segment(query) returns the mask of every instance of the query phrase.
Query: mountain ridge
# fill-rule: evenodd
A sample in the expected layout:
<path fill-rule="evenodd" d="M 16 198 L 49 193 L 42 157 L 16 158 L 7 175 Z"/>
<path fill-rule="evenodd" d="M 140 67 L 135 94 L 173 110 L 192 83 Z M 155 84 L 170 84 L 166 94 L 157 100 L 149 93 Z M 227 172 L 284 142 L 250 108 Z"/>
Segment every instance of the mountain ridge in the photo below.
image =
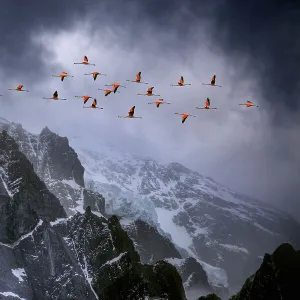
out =
<path fill-rule="evenodd" d="M 97 191 L 106 198 L 106 209 L 133 221 L 138 218 L 160 229 L 168 235 L 175 244 L 186 251 L 188 255 L 206 262 L 229 271 L 230 285 L 243 285 L 242 279 L 245 274 L 244 268 L 248 269 L 248 276 L 259 266 L 261 253 L 274 250 L 278 244 L 288 241 L 296 245 L 300 243 L 299 238 L 295 232 L 300 229 L 300 225 L 288 214 L 269 205 L 246 196 L 239 198 L 240 194 L 232 191 L 210 179 L 175 162 L 167 165 L 161 165 L 151 159 L 117 153 L 103 149 L 96 151 L 81 149 L 78 145 L 71 143 L 85 168 L 85 182 L 90 189 Z M 253 240 L 262 240 L 262 245 L 252 244 L 247 237 L 249 233 L 253 236 Z M 240 269 L 232 268 L 233 263 L 237 258 L 240 263 Z"/>
<path fill-rule="evenodd" d="M 31 156 L 30 150 L 32 145 L 36 157 L 41 157 L 44 144 L 52 141 L 52 149 L 58 155 L 62 155 L 66 152 L 77 156 L 78 160 L 74 159 L 66 166 L 68 175 L 61 177 L 57 164 L 53 163 L 51 151 L 44 152 L 44 159 L 35 167 L 48 187 L 66 207 L 70 207 L 67 212 L 69 217 L 75 216 L 77 212 L 84 214 L 88 206 L 92 206 L 92 212 L 100 217 L 115 214 L 121 217 L 121 225 L 132 239 L 131 225 L 139 220 L 145 222 L 157 230 L 157 234 L 170 240 L 175 246 L 175 251 L 179 251 L 181 257 L 178 261 L 170 259 L 170 255 L 174 255 L 170 249 L 161 257 L 175 266 L 181 277 L 187 279 L 181 266 L 187 265 L 193 273 L 192 269 L 188 263 L 189 256 L 195 259 L 199 268 L 197 271 L 201 279 L 201 270 L 205 269 L 209 281 L 207 289 L 211 289 L 213 282 L 215 290 L 223 281 L 223 289 L 227 281 L 227 276 L 223 269 L 229 272 L 229 279 L 236 270 L 232 265 L 238 261 L 247 271 L 237 270 L 240 282 L 244 280 L 261 261 L 260 257 L 266 247 L 272 248 L 276 243 L 281 241 L 281 234 L 284 238 L 296 228 L 294 223 L 290 220 L 288 215 L 259 204 L 245 205 L 245 200 L 241 202 L 236 193 L 230 194 L 224 186 L 216 184 L 213 180 L 187 168 L 178 163 L 171 163 L 162 168 L 152 159 L 144 159 L 129 155 L 125 157 L 118 154 L 116 159 L 111 153 L 94 158 L 83 153 L 69 142 L 67 138 L 60 138 L 47 127 L 42 130 L 40 134 L 32 135 L 17 124 L 7 123 L 3 125 L 0 119 L 0 130 L 5 128 L 10 130 L 27 157 Z M 254 232 L 256 238 L 267 237 L 263 246 L 250 248 L 244 242 L 243 232 Z M 41 171 L 43 165 L 51 169 L 51 177 L 45 177 Z M 147 245 L 147 241 L 139 240 L 137 245 L 141 256 L 141 249 Z M 179 242 L 181 237 L 184 243 L 192 241 L 193 247 L 189 248 Z M 148 257 L 143 263 L 156 264 L 155 260 L 151 262 Z M 137 167 L 139 168 L 140 180 L 135 177 Z M 282 232 L 275 234 L 282 225 L 286 227 Z M 74 169 L 78 170 L 74 176 L 78 178 L 76 182 L 72 173 Z M 197 185 L 202 182 L 200 195 Z M 138 230 L 142 230 L 144 225 L 138 224 Z M 252 222 L 248 221 L 253 216 L 257 219 Z M 78 162 L 83 169 L 79 167 L 73 168 Z M 160 245 L 166 243 L 160 237 Z M 64 144 L 69 147 L 62 147 L 56 143 Z M 240 228 L 244 231 L 239 233 L 236 229 Z M 155 172 L 162 170 L 158 177 Z M 99 161 L 103 168 L 99 170 Z M 174 236 L 174 231 L 181 235 Z M 125 224 L 122 218 L 128 219 Z M 225 227 L 220 229 L 220 223 Z M 88 165 L 87 160 L 93 162 Z M 280 220 L 276 224 L 276 217 Z M 120 181 L 126 185 L 121 186 Z M 260 220 L 264 222 L 261 226 Z"/>
<path fill-rule="evenodd" d="M 1 212 L 1 224 L 8 220 L 10 230 L 2 230 L 2 237 L 0 245 L 0 261 L 1 269 L 0 292 L 0 299 L 17 298 L 21 299 L 44 300 L 56 299 L 61 300 L 132 299 L 171 299 L 186 300 L 181 278 L 175 267 L 165 261 L 159 261 L 152 265 L 142 264 L 131 240 L 121 226 L 116 216 L 105 217 L 99 212 L 93 212 L 90 206 L 86 207 L 84 213 L 78 212 L 68 217 L 57 197 L 49 191 L 46 185 L 35 173 L 33 165 L 25 155 L 20 150 L 17 142 L 3 130 L 0 134 L 0 160 L 1 190 L 0 200 Z M 13 209 L 2 209 L 6 207 Z"/>

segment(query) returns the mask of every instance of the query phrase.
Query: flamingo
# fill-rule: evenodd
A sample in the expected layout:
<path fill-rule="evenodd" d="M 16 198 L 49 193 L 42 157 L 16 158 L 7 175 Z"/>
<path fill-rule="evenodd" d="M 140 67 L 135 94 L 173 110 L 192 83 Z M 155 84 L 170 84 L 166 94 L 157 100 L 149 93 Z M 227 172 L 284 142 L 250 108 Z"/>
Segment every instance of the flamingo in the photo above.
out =
<path fill-rule="evenodd" d="M 76 64 L 91 65 L 95 66 L 95 64 L 93 64 L 89 63 L 88 58 L 87 56 L 84 56 L 83 61 L 79 63 L 73 63 Z"/>
<path fill-rule="evenodd" d="M 147 89 L 147 93 L 145 94 L 138 94 L 136 95 L 150 96 L 159 96 L 161 95 L 157 95 L 153 94 L 153 91 L 154 87 L 151 87 Z"/>
<path fill-rule="evenodd" d="M 183 86 L 192 85 L 190 84 L 186 84 L 185 85 L 183 76 L 181 76 L 179 82 L 176 84 L 172 84 L 169 86 Z"/>
<path fill-rule="evenodd" d="M 134 114 L 135 110 L 135 106 L 134 106 L 132 107 L 131 107 L 129 111 L 127 116 L 118 116 L 118 118 L 137 118 L 142 119 L 142 117 L 135 117 Z"/>
<path fill-rule="evenodd" d="M 92 104 L 92 105 L 87 107 L 83 106 L 83 108 L 87 108 L 100 109 L 104 109 L 97 106 L 97 101 L 95 98 Z"/>
<path fill-rule="evenodd" d="M 174 114 L 181 115 L 182 115 L 182 125 L 184 123 L 189 116 L 196 117 L 196 116 L 186 113 L 176 113 Z"/>
<path fill-rule="evenodd" d="M 219 85 L 214 84 L 216 83 L 216 75 L 213 75 L 212 80 L 211 78 L 211 83 L 210 84 L 202 83 L 202 85 L 208 85 L 218 87 L 223 87 Z"/>
<path fill-rule="evenodd" d="M 118 83 L 112 83 L 114 84 L 109 84 L 104 86 L 112 86 L 113 88 L 113 92 L 116 93 L 119 87 L 127 88 L 125 87 L 127 86 L 123 86 Z"/>
<path fill-rule="evenodd" d="M 195 107 L 198 109 L 218 109 L 216 108 L 211 108 L 210 105 L 210 99 L 208 96 L 205 103 L 205 106 L 203 107 Z"/>
<path fill-rule="evenodd" d="M 83 75 L 93 75 L 94 82 L 97 78 L 99 76 L 97 75 L 107 76 L 107 74 L 105 74 L 97 72 L 94 72 L 90 73 L 86 73 Z"/>
<path fill-rule="evenodd" d="M 114 91 L 110 89 L 104 89 L 98 88 L 98 90 L 102 90 L 105 91 L 105 97 L 112 93 Z M 119 90 L 118 93 L 120 93 Z"/>
<path fill-rule="evenodd" d="M 163 104 L 172 104 L 168 102 L 164 102 L 163 99 L 158 99 L 158 100 L 154 102 L 150 102 L 147 104 L 156 104 L 156 106 L 158 109 L 160 105 Z"/>
<path fill-rule="evenodd" d="M 18 85 L 17 88 L 11 88 L 8 90 L 15 90 L 21 92 L 30 92 L 27 90 L 23 90 L 22 87 L 23 89 L 23 85 Z"/>
<path fill-rule="evenodd" d="M 43 99 L 58 100 L 68 100 L 66 99 L 58 98 L 58 93 L 56 90 L 53 94 L 53 96 L 49 98 L 43 97 Z"/>
<path fill-rule="evenodd" d="M 256 105 L 255 105 L 249 100 L 248 99 L 247 103 L 243 104 L 238 104 L 241 106 L 246 106 L 247 108 L 250 107 L 260 107 Z"/>
<path fill-rule="evenodd" d="M 149 84 L 146 82 L 142 82 L 141 79 L 141 72 L 138 72 L 136 75 L 136 80 L 126 80 L 126 81 L 138 83 Z"/>
<path fill-rule="evenodd" d="M 62 80 L 60 81 L 64 81 L 64 78 L 69 77 L 75 77 L 67 74 L 69 73 L 65 72 L 63 72 L 59 75 L 51 75 L 54 77 L 58 77 Z"/>
<path fill-rule="evenodd" d="M 82 96 L 74 96 L 77 98 L 83 98 L 84 104 L 86 104 L 86 103 L 90 98 L 94 98 L 91 96 L 86 95 Z"/>

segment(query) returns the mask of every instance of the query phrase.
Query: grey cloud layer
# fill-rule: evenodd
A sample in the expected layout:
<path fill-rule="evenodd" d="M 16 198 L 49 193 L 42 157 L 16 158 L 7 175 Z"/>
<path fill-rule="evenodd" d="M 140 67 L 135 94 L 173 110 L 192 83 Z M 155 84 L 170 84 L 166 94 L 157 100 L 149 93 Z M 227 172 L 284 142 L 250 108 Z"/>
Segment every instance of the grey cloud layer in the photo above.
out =
<path fill-rule="evenodd" d="M 290 87 L 291 98 L 279 97 L 287 90 L 272 84 L 272 89 L 257 83 L 261 78 L 271 87 L 271 80 L 284 82 L 295 58 L 297 46 L 277 48 L 282 53 L 291 53 L 285 60 L 285 68 L 277 61 L 278 53 L 270 53 L 274 45 L 273 35 L 269 41 L 263 34 L 268 26 L 263 24 L 269 19 L 257 18 L 255 9 L 241 10 L 240 16 L 249 13 L 248 23 L 234 11 L 234 1 L 227 1 L 225 9 L 221 1 L 214 2 L 213 6 L 205 4 L 197 5 L 198 1 L 186 1 L 177 4 L 173 1 L 126 1 L 108 0 L 99 5 L 94 1 L 53 1 L 49 2 L 31 1 L 31 6 L 14 7 L 11 3 L 2 12 L 1 39 L 6 42 L 0 46 L 1 55 L 0 60 L 2 68 L 9 74 L 2 82 L 4 87 L 21 83 L 33 92 L 24 99 L 23 94 L 9 93 L 3 104 L 8 118 L 19 119 L 32 130 L 36 131 L 48 124 L 52 130 L 61 130 L 62 134 L 74 135 L 78 134 L 91 136 L 90 141 L 96 145 L 99 139 L 103 139 L 130 150 L 165 159 L 179 160 L 211 176 L 232 187 L 262 198 L 268 202 L 284 205 L 286 198 L 290 206 L 289 211 L 296 212 L 299 207 L 299 188 L 300 176 L 298 171 L 300 146 L 296 132 L 297 125 L 290 116 L 290 110 L 284 111 L 286 123 L 279 129 L 269 125 L 269 120 L 284 112 L 281 107 L 282 98 L 288 101 L 296 94 L 296 84 Z M 104 82 L 129 79 L 139 70 L 143 71 L 144 78 L 155 86 L 155 92 L 163 95 L 173 105 L 157 109 L 146 104 L 151 98 L 136 98 L 135 92 L 142 92 L 145 86 L 131 85 L 118 96 L 102 100 L 100 92 L 92 92 Z M 37 97 L 50 96 L 55 89 L 59 90 L 60 96 L 70 98 L 77 94 L 91 93 L 100 99 L 99 104 L 107 109 L 104 114 L 82 113 L 82 101 L 71 106 L 67 103 L 37 102 L 32 106 L 32 94 Z M 220 90 L 202 89 L 198 91 L 193 87 L 186 93 L 168 88 L 169 84 L 178 80 L 178 76 L 184 75 L 187 82 L 205 82 L 215 72 L 224 87 Z M 95 83 L 89 78 L 82 78 L 83 67 L 73 68 L 72 62 L 79 60 L 86 54 L 110 76 Z M 213 116 L 195 113 L 199 116 L 182 126 L 179 119 L 172 114 L 176 111 L 187 111 L 193 113 L 196 106 L 202 105 L 206 96 L 211 96 L 212 103 L 221 109 Z M 118 115 L 127 112 L 130 105 L 137 105 L 136 114 L 145 117 L 138 127 L 129 122 L 118 123 L 111 120 Z M 241 111 L 235 105 L 249 98 L 263 107 L 258 111 Z M 61 71 L 70 71 L 76 77 L 61 83 L 50 76 Z M 76 36 L 78 40 L 70 40 L 73 31 L 81 28 L 87 39 Z M 52 44 L 63 31 L 67 33 L 57 46 L 54 54 Z M 39 42 L 44 31 L 46 37 L 42 43 L 32 43 L 31 36 L 37 34 Z M 244 33 L 251 22 L 257 24 L 257 30 L 252 30 L 252 35 Z M 260 31 L 264 43 L 258 40 Z M 282 26 L 289 28 L 290 24 L 286 22 Z M 240 86 L 234 86 L 238 77 Z M 56 59 L 59 53 L 63 59 Z M 270 108 L 273 103 L 279 106 Z M 90 24 L 85 28 L 86 20 Z M 257 46 L 252 49 L 253 42 Z"/>

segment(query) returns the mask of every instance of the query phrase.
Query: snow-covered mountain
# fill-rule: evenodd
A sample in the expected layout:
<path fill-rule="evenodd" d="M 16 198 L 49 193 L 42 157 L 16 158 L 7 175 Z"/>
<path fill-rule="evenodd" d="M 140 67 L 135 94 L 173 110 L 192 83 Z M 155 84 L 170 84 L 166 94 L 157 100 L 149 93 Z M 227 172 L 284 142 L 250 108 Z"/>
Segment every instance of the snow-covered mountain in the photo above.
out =
<path fill-rule="evenodd" d="M 300 238 L 294 235 L 299 231 L 299 225 L 288 216 L 271 207 L 235 193 L 216 183 L 211 179 L 192 171 L 177 163 L 162 165 L 152 159 L 139 157 L 113 151 L 107 148 L 100 148 L 95 151 L 83 149 L 77 144 L 50 131 L 46 126 L 40 134 L 30 134 L 19 124 L 12 123 L 0 118 L 0 130 L 6 130 L 8 134 L 17 144 L 20 150 L 32 164 L 31 168 L 45 184 L 41 191 L 48 190 L 45 194 L 37 194 L 36 199 L 44 199 L 49 191 L 58 199 L 69 218 L 57 225 L 49 226 L 43 219 L 42 236 L 48 236 L 50 231 L 70 245 L 61 244 L 72 261 L 76 258 L 73 268 L 78 269 L 77 262 L 84 275 L 83 285 L 90 291 L 82 293 L 94 293 L 89 284 L 92 277 L 97 276 L 92 263 L 88 268 L 81 253 L 85 231 L 81 231 L 84 221 L 78 221 L 78 227 L 73 227 L 71 222 L 77 222 L 79 216 L 95 216 L 109 221 L 109 215 L 116 214 L 120 219 L 120 224 L 127 233 L 140 257 L 142 264 L 161 265 L 162 260 L 175 266 L 180 276 L 188 298 L 194 300 L 197 296 L 213 291 L 226 299 L 227 287 L 241 287 L 247 277 L 254 272 L 261 262 L 263 253 L 273 251 L 281 242 L 290 241 L 297 247 Z M 0 207 L 6 207 L 10 196 L 18 190 L 19 176 L 8 179 L 7 153 L 2 162 L 0 189 L 6 191 Z M 24 237 L 23 233 L 31 232 L 41 219 L 42 211 L 48 212 L 44 205 L 33 207 L 34 200 L 25 202 L 26 192 L 20 199 L 35 216 L 32 223 L 23 229 L 24 220 L 19 213 L 15 214 L 20 220 L 21 225 L 15 225 L 22 230 L 19 236 Z M 40 251 L 48 251 L 56 241 L 51 238 L 49 242 L 41 241 L 45 248 Z M 65 240 L 76 232 L 81 232 L 74 245 Z M 91 229 L 94 233 L 106 231 L 105 227 Z M 43 260 L 40 264 L 52 270 L 52 265 Z M 19 263 L 10 267 L 14 270 L 22 269 Z M 0 231 L 4 232 L 9 226 L 1 224 Z M 69 276 L 56 274 L 54 278 L 62 276 L 68 281 Z M 58 231 L 63 226 L 71 226 L 72 230 L 65 229 Z M 115 260 L 121 252 L 110 254 Z M 36 175 L 30 182 L 35 187 Z M 0 293 L 9 293 L 0 287 Z M 47 260 L 53 260 L 51 253 Z M 70 282 L 79 286 L 82 283 Z M 22 250 L 23 257 L 27 250 Z M 12 221 L 18 223 L 13 216 Z M 98 248 L 96 252 L 105 250 Z M 89 254 L 85 254 L 87 262 Z M 100 261 L 105 262 L 106 256 Z M 36 248 L 33 243 L 29 246 Z M 101 281 L 106 281 L 104 276 Z M 61 297 L 65 296 L 62 291 Z M 49 205 L 49 201 L 44 202 Z"/>
<path fill-rule="evenodd" d="M 131 299 L 135 300 L 162 299 L 186 300 L 181 278 L 175 267 L 165 261 L 159 261 L 152 265 L 142 264 L 131 240 L 121 226 L 116 216 L 106 218 L 99 212 L 93 212 L 88 205 L 83 213 L 78 212 L 68 218 L 66 213 L 58 198 L 48 190 L 47 186 L 37 175 L 34 170 L 33 165 L 21 151 L 19 144 L 5 130 L 0 132 L 0 255 L 0 300 L 18 299 L 25 300 L 62 300 Z M 96 193 L 91 197 L 82 199 L 93 202 L 98 197 Z M 49 165 L 54 174 L 56 170 Z M 75 172 L 72 178 L 77 178 Z"/>
<path fill-rule="evenodd" d="M 96 211 L 102 211 L 103 198 L 100 195 L 85 189 L 84 184 L 84 169 L 80 162 L 76 153 L 69 145 L 67 138 L 58 135 L 52 132 L 46 127 L 42 130 L 40 134 L 34 134 L 30 133 L 23 128 L 21 124 L 10 122 L 0 117 L 0 131 L 5 130 L 18 144 L 22 153 L 24 153 L 32 164 L 36 173 L 45 183 L 47 187 L 60 201 L 67 215 L 71 216 L 78 212 L 84 213 L 86 206 L 89 205 Z"/>
<path fill-rule="evenodd" d="M 231 287 L 240 287 L 246 278 L 258 268 L 262 260 L 262 254 L 266 252 L 272 252 L 280 243 L 289 242 L 299 247 L 300 243 L 300 225 L 288 215 L 268 205 L 237 193 L 196 172 L 189 169 L 178 163 L 160 164 L 152 159 L 134 156 L 105 148 L 94 150 L 83 148 L 75 140 L 70 143 L 76 151 L 85 169 L 85 181 L 88 188 L 100 193 L 106 198 L 106 209 L 132 221 L 140 219 L 157 227 L 159 231 L 167 233 L 185 257 L 189 256 L 225 270 L 228 276 L 228 282 Z"/>
<path fill-rule="evenodd" d="M 45 189 L 47 188 L 52 191 L 64 207 L 68 214 L 72 216 L 77 211 L 82 214 L 89 205 L 92 209 L 92 212 L 100 216 L 105 213 L 105 200 L 103 196 L 84 187 L 83 168 L 74 151 L 68 144 L 68 139 L 61 137 L 50 131 L 46 126 L 40 134 L 32 134 L 23 129 L 20 124 L 16 124 L 0 118 L 0 129 L 8 131 L 11 137 L 13 137 L 17 143 L 19 148 L 31 162 L 35 172 L 39 174 L 39 177 L 45 181 L 46 185 Z M 167 251 L 175 247 L 167 237 L 163 237 L 157 232 L 155 241 L 153 236 L 153 241 L 159 242 L 158 248 L 153 248 L 152 256 L 158 257 L 162 259 L 174 257 L 174 251 Z M 184 276 L 191 275 L 194 269 L 189 266 L 185 270 Z M 194 280 L 192 286 L 198 290 L 203 286 Z M 163 253 L 157 253 L 167 244 L 169 245 Z M 142 243 L 136 246 L 138 250 L 143 246 Z M 134 210 L 132 216 L 138 216 Z M 113 213 L 108 208 L 108 213 Z M 139 229 L 141 223 L 137 223 Z M 159 261 L 156 259 L 152 264 Z M 202 268 L 198 263 L 198 268 Z M 140 229 L 144 229 L 142 225 Z M 63 172 L 61 171 L 63 165 Z"/>

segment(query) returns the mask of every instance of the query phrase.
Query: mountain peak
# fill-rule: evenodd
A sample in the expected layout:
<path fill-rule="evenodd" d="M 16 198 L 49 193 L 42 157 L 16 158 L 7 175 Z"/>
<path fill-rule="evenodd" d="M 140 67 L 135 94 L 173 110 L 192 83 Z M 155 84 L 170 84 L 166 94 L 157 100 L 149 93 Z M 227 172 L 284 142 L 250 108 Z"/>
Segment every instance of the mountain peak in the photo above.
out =
<path fill-rule="evenodd" d="M 1 220 L 5 220 L 0 232 L 0 240 L 11 242 L 16 240 L 33 229 L 37 224 L 39 219 L 46 219 L 52 221 L 60 217 L 65 217 L 66 215 L 58 199 L 49 191 L 44 183 L 35 173 L 31 162 L 27 158 L 19 149 L 17 142 L 4 129 L 0 135 L 0 176 L 2 180 L 2 184 L 5 188 L 10 199 L 5 199 L 6 204 L 0 214 Z"/>
<path fill-rule="evenodd" d="M 49 126 L 47 126 L 43 128 L 40 134 L 40 135 L 44 135 L 53 134 L 53 132 L 47 127 Z"/>

